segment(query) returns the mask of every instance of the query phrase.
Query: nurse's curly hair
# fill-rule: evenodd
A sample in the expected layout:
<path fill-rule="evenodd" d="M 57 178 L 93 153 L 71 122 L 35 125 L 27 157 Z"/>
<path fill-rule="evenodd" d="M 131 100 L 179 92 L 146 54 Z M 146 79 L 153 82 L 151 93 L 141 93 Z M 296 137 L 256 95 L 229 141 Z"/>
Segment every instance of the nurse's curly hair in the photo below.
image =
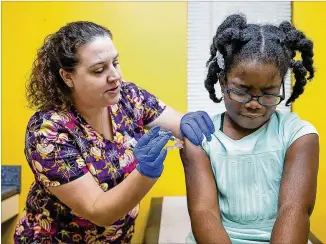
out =
<path fill-rule="evenodd" d="M 56 32 L 50 35 L 45 38 L 43 46 L 38 50 L 37 55 L 32 68 L 31 74 L 26 86 L 26 95 L 29 107 L 41 111 L 52 109 L 62 110 L 68 107 L 72 103 L 71 90 L 64 82 L 59 73 L 60 68 L 68 72 L 73 72 L 79 61 L 77 55 L 77 51 L 79 47 L 92 41 L 97 37 L 102 36 L 109 36 L 112 40 L 112 34 L 107 28 L 88 21 L 78 21 L 76 22 L 69 23 L 61 28 Z"/>
<path fill-rule="evenodd" d="M 205 86 L 209 93 L 210 99 L 217 103 L 223 100 L 216 97 L 214 85 L 219 81 L 220 77 L 224 77 L 232 68 L 241 62 L 249 61 L 258 61 L 264 63 L 270 63 L 276 65 L 279 69 L 281 77 L 284 78 L 289 68 L 294 72 L 295 82 L 292 94 L 285 104 L 288 106 L 298 98 L 304 91 L 307 80 L 311 80 L 314 76 L 313 57 L 313 42 L 305 37 L 303 32 L 296 29 L 292 24 L 287 21 L 282 22 L 279 26 L 269 25 L 248 24 L 243 14 L 235 14 L 227 17 L 224 21 L 218 28 L 210 48 L 210 52 L 211 56 L 207 62 L 208 72 L 205 82 Z M 224 67 L 219 66 L 216 55 L 217 51 L 223 56 L 224 62 Z M 294 59 L 297 51 L 301 53 L 301 60 L 295 61 Z M 308 71 L 310 75 L 306 78 Z"/>

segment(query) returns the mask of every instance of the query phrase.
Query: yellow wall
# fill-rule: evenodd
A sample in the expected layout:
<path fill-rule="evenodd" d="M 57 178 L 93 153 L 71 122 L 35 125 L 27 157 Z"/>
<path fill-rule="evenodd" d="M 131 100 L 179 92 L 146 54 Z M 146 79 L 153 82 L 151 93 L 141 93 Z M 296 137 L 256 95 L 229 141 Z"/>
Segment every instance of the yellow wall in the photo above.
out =
<path fill-rule="evenodd" d="M 120 54 L 120 61 L 125 79 L 130 80 L 147 89 L 159 97 L 165 102 L 181 112 L 186 112 L 186 75 L 187 53 L 187 10 L 185 2 L 151 2 L 53 2 L 2 2 L 2 113 L 2 165 L 22 165 L 22 193 L 20 199 L 20 210 L 23 209 L 29 187 L 33 180 L 33 176 L 27 164 L 23 153 L 25 128 L 32 111 L 26 108 L 26 102 L 24 94 L 24 85 L 29 74 L 33 59 L 45 36 L 55 31 L 67 22 L 79 20 L 89 20 L 108 27 L 113 32 L 115 44 Z M 185 195 L 183 172 L 178 152 L 169 152 L 164 174 L 142 202 L 140 214 L 136 224 L 136 234 L 134 238 L 134 243 L 139 243 L 142 238 L 148 212 L 151 197 L 167 195 Z M 5 225 L 7 232 L 3 235 L 2 243 L 12 243 L 12 236 L 18 218 Z"/>
<path fill-rule="evenodd" d="M 325 22 L 326 2 L 293 2 L 293 21 L 297 28 L 305 32 L 305 34 L 313 40 L 315 45 L 314 49 L 315 55 L 314 59 L 316 68 L 316 75 L 312 82 L 308 84 L 304 94 L 295 103 L 293 107 L 294 112 L 296 112 L 304 119 L 306 119 L 315 125 L 320 135 L 320 165 L 318 179 L 318 186 L 317 199 L 312 217 L 311 218 L 311 230 L 320 240 L 326 243 L 326 189 L 326 134 L 325 109 L 322 104 L 325 102 L 326 80 L 326 72 L 325 68 L 326 64 L 326 48 L 325 44 L 326 32 L 326 28 L 320 24 Z"/>

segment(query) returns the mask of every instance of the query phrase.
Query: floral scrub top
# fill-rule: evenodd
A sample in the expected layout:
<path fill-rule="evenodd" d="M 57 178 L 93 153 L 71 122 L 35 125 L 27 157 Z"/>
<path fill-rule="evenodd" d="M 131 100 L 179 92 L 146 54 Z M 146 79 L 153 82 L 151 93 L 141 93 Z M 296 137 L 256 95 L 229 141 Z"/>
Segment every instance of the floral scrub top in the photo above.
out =
<path fill-rule="evenodd" d="M 133 155 L 133 147 L 131 141 L 134 137 L 137 142 L 144 133 L 144 125 L 148 124 L 161 114 L 165 107 L 156 97 L 132 83 L 123 82 L 120 99 L 118 103 L 109 107 L 113 126 L 114 141 L 112 142 L 104 138 L 89 125 L 73 107 L 65 111 L 56 111 L 36 112 L 31 118 L 28 124 L 25 142 L 25 154 L 28 162 L 35 176 L 35 180 L 30 189 L 27 199 L 24 215 L 17 225 L 14 237 L 15 243 L 104 243 L 130 243 L 134 230 L 134 225 L 139 209 L 139 204 L 126 215 L 108 227 L 100 227 L 74 213 L 46 188 L 50 186 L 56 186 L 70 182 L 90 172 L 103 191 L 109 190 L 121 182 L 135 169 L 136 161 Z"/>

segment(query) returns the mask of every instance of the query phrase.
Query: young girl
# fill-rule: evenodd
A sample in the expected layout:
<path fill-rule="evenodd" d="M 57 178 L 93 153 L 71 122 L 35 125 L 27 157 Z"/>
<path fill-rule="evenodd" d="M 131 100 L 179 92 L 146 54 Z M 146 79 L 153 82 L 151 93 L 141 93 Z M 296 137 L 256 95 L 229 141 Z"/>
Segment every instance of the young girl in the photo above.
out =
<path fill-rule="evenodd" d="M 289 68 L 294 72 L 295 80 L 292 94 L 286 102 L 287 105 L 295 101 L 303 92 L 307 79 L 314 78 L 313 57 L 313 43 L 301 32 L 297 30 L 288 22 L 282 22 L 280 26 L 248 24 L 242 15 L 231 15 L 219 26 L 210 49 L 211 56 L 207 64 L 209 68 L 205 85 L 212 100 L 217 103 L 224 99 L 226 112 L 212 117 L 216 130 L 210 142 L 203 140 L 201 148 L 196 147 L 186 140 L 185 147 L 181 154 L 185 170 L 189 213 L 191 218 L 192 232 L 187 239 L 187 243 L 260 243 L 264 242 L 279 243 L 307 243 L 309 231 L 309 217 L 312 213 L 315 201 L 319 155 L 319 139 L 315 128 L 309 123 L 302 120 L 294 113 L 282 113 L 276 110 L 276 106 L 284 100 L 284 78 Z M 221 99 L 216 98 L 214 86 L 218 81 L 223 95 Z M 295 61 L 296 50 L 300 52 L 302 60 Z"/>

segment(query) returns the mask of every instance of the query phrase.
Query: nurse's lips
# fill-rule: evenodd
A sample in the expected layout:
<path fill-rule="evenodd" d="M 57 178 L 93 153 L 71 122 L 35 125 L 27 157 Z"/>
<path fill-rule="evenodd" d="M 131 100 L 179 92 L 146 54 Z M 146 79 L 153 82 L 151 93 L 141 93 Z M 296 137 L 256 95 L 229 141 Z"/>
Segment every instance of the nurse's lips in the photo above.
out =
<path fill-rule="evenodd" d="M 116 86 L 116 87 L 106 90 L 107 93 L 114 94 L 118 93 L 119 91 L 120 86 Z"/>

